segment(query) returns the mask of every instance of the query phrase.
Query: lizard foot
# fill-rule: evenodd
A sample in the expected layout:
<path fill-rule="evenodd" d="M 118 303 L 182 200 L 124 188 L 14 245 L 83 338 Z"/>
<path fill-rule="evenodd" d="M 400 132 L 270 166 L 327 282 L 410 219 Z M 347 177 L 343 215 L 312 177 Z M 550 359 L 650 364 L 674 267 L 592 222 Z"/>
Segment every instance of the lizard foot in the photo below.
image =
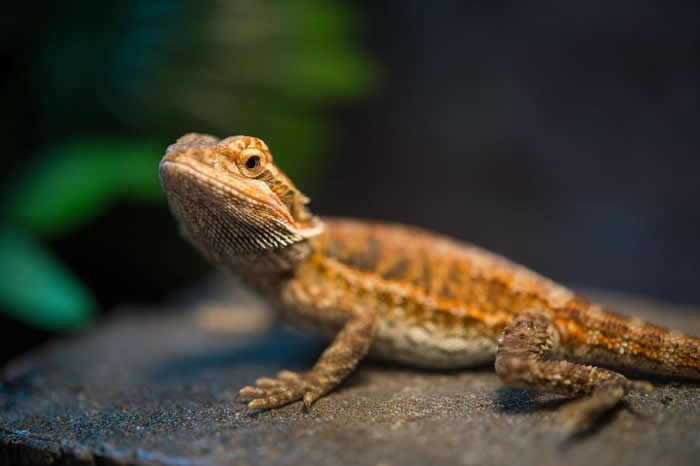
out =
<path fill-rule="evenodd" d="M 238 394 L 245 398 L 252 399 L 248 405 L 248 409 L 263 409 L 279 407 L 301 399 L 308 410 L 313 402 L 331 390 L 350 374 L 362 357 L 367 353 L 377 326 L 374 314 L 359 312 L 356 316 L 347 322 L 335 338 L 333 342 L 324 352 L 311 370 L 300 374 L 289 371 L 283 371 L 279 372 L 276 379 L 266 377 L 256 380 L 256 386 L 243 387 Z"/>
<path fill-rule="evenodd" d="M 313 372 L 301 374 L 286 370 L 278 373 L 276 378 L 263 377 L 256 381 L 256 386 L 246 386 L 238 392 L 244 398 L 253 399 L 248 404 L 248 409 L 263 409 L 276 408 L 303 399 L 307 410 L 324 392 L 318 379 Z"/>
<path fill-rule="evenodd" d="M 628 392 L 650 392 L 653 388 L 648 382 L 631 381 L 619 373 L 605 369 L 556 358 L 560 336 L 549 315 L 538 310 L 523 311 L 506 326 L 496 357 L 495 368 L 499 376 L 511 386 L 552 393 L 579 398 L 562 408 L 558 414 L 559 422 L 567 432 L 582 431 L 591 426 L 603 415 L 615 407 Z"/>
<path fill-rule="evenodd" d="M 568 432 L 573 432 L 585 430 L 595 423 L 602 415 L 614 407 L 622 398 L 625 394 L 630 392 L 651 393 L 653 390 L 653 386 L 647 382 L 633 381 L 621 377 L 616 382 L 603 384 L 599 387 L 590 395 L 571 402 L 559 410 L 558 415 L 560 425 Z"/>

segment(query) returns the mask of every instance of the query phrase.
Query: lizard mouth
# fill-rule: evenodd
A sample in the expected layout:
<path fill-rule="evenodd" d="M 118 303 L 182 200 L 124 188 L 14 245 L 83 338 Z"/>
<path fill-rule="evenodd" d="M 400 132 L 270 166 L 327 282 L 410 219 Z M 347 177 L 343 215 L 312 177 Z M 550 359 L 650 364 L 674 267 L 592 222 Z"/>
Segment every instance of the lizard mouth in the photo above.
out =
<path fill-rule="evenodd" d="M 159 169 L 162 187 L 170 200 L 174 191 L 180 191 L 180 195 L 189 196 L 197 196 L 207 204 L 207 199 L 211 198 L 211 203 L 221 202 L 225 198 L 240 207 L 237 211 L 247 210 L 275 220 L 283 225 L 293 233 L 305 238 L 317 235 L 322 229 L 322 223 L 317 217 L 313 217 L 307 222 L 298 222 L 293 216 L 289 209 L 265 183 L 257 180 L 244 178 L 230 174 L 223 175 L 213 167 L 193 160 L 180 160 L 167 154 L 160 162 Z"/>

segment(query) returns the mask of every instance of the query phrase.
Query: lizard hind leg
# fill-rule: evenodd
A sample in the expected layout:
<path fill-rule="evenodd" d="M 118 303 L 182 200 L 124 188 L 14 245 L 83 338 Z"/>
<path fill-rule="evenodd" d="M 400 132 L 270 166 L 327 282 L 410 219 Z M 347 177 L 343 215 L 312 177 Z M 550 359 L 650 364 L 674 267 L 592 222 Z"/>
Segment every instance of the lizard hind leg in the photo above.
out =
<path fill-rule="evenodd" d="M 573 431 L 588 427 L 617 404 L 626 394 L 632 391 L 650 392 L 653 388 L 649 383 L 631 381 L 616 372 L 592 366 L 554 359 L 559 343 L 559 335 L 547 313 L 533 310 L 523 312 L 514 318 L 506 327 L 496 355 L 495 370 L 504 382 L 512 386 L 580 398 L 561 408 L 559 414 L 561 422 L 567 430 Z"/>
<path fill-rule="evenodd" d="M 283 371 L 279 372 L 276 379 L 270 378 L 261 378 L 256 381 L 256 386 L 248 386 L 241 389 L 239 393 L 244 398 L 252 399 L 248 405 L 248 409 L 265 409 L 279 407 L 302 399 L 307 409 L 319 398 L 327 393 L 339 384 L 353 371 L 359 361 L 365 356 L 368 351 L 376 331 L 377 319 L 372 313 L 359 313 L 348 321 L 310 371 L 300 374 L 289 371 Z"/>

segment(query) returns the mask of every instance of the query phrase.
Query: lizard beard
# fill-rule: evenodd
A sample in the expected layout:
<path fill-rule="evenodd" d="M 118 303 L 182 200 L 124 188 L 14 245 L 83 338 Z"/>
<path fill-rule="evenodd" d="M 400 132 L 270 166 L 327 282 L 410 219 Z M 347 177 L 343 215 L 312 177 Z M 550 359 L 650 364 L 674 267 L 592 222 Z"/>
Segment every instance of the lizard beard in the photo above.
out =
<path fill-rule="evenodd" d="M 285 271 L 306 259 L 312 252 L 308 239 L 279 219 L 273 210 L 263 205 L 254 203 L 178 167 L 170 167 L 161 171 L 162 184 L 173 213 L 178 220 L 184 236 L 212 263 L 235 272 L 249 269 L 274 270 Z"/>

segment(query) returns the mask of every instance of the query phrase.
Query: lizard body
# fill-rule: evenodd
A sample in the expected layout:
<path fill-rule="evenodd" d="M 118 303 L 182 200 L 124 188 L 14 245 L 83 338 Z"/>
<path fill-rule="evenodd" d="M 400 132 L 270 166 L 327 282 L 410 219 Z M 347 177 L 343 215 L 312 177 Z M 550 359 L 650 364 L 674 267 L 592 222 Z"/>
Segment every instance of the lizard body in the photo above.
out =
<path fill-rule="evenodd" d="M 666 375 L 700 378 L 700 340 L 635 319 L 620 316 L 576 296 L 572 291 L 522 266 L 477 247 L 412 227 L 347 219 L 320 219 L 309 212 L 306 198 L 274 164 L 267 145 L 257 138 L 238 136 L 223 139 L 191 133 L 169 147 L 160 165 L 161 183 L 185 236 L 213 263 L 240 276 L 250 286 L 274 303 L 287 318 L 335 339 L 308 373 L 281 372 L 276 379 L 264 378 L 240 392 L 251 399 L 250 408 L 272 408 L 303 399 L 307 406 L 341 382 L 367 353 L 380 358 L 430 368 L 461 368 L 494 361 L 497 374 L 510 385 L 582 398 L 563 409 L 564 422 L 573 427 L 586 425 L 613 406 L 629 391 L 651 391 L 650 383 L 630 381 L 617 372 L 588 365 L 593 364 Z"/>

